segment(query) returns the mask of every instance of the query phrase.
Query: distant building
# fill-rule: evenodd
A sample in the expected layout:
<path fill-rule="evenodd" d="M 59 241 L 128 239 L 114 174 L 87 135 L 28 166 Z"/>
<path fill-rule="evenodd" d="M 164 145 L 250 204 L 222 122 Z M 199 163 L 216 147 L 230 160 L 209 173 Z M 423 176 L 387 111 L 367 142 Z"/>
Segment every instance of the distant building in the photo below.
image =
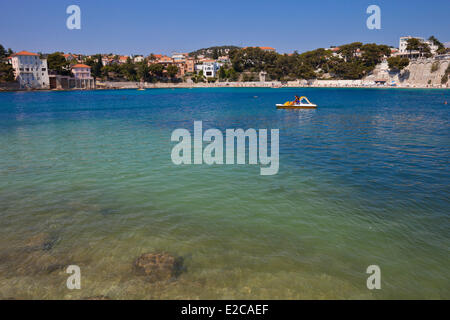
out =
<path fill-rule="evenodd" d="M 259 47 L 261 50 L 269 52 L 276 52 L 275 48 L 269 47 Z"/>
<path fill-rule="evenodd" d="M 121 64 L 125 64 L 128 60 L 129 57 L 127 56 L 120 56 L 119 59 L 118 63 L 119 62 Z"/>
<path fill-rule="evenodd" d="M 186 60 L 186 59 L 188 55 L 187 53 L 173 53 L 171 57 L 172 58 L 174 62 L 178 62 Z"/>
<path fill-rule="evenodd" d="M 144 57 L 141 55 L 136 55 L 138 56 L 134 56 L 133 59 L 134 63 L 144 62 L 142 61 L 144 61 Z"/>
<path fill-rule="evenodd" d="M 74 76 L 75 79 L 86 79 L 91 78 L 91 67 L 87 65 L 83 64 L 77 64 L 72 66 L 72 72 Z"/>
<path fill-rule="evenodd" d="M 10 56 L 8 59 L 12 66 L 13 67 L 16 80 L 19 82 L 21 88 L 26 88 L 45 89 L 49 88 L 49 80 L 47 63 L 47 59 L 40 59 L 38 54 L 25 51 L 21 51 Z"/>
<path fill-rule="evenodd" d="M 68 61 L 77 60 L 77 57 L 75 55 L 71 54 L 63 54 L 63 55 L 67 62 Z"/>
<path fill-rule="evenodd" d="M 189 73 L 194 73 L 195 71 L 195 60 L 193 58 L 189 58 L 185 60 L 186 72 Z"/>
<path fill-rule="evenodd" d="M 217 60 L 217 61 L 225 63 L 230 63 L 230 59 L 229 56 L 220 56 Z"/>
<path fill-rule="evenodd" d="M 105 56 L 102 56 L 102 65 L 104 66 L 111 65 L 113 63 L 113 59 L 109 57 Z"/>
<path fill-rule="evenodd" d="M 150 61 L 158 61 L 162 56 L 162 54 L 153 54 L 149 56 L 148 59 Z"/>
<path fill-rule="evenodd" d="M 91 75 L 91 67 L 87 65 L 83 64 L 77 64 L 72 66 L 72 70 L 73 77 L 75 80 L 75 84 L 76 88 L 82 88 L 91 89 L 95 87 L 95 83 L 94 79 Z"/>
<path fill-rule="evenodd" d="M 205 60 L 204 59 L 203 64 L 199 64 L 195 65 L 195 69 L 197 73 L 201 71 L 203 71 L 203 75 L 206 77 L 216 77 L 216 75 L 222 64 L 217 62 L 214 60 Z"/>
<path fill-rule="evenodd" d="M 428 44 L 432 55 L 435 55 L 438 48 L 433 42 L 429 40 L 425 40 L 424 38 L 418 37 L 407 36 L 403 37 L 400 37 L 399 44 L 399 50 L 398 55 L 411 58 L 415 58 L 419 57 L 420 53 L 419 51 L 411 51 L 407 50 L 407 43 L 409 39 L 415 38 L 419 40 L 424 43 Z"/>
<path fill-rule="evenodd" d="M 272 47 L 268 47 L 262 46 L 264 47 L 255 47 L 258 48 L 264 51 L 269 52 L 276 52 L 276 49 Z M 252 48 L 256 48 L 254 47 L 245 47 L 242 49 Z"/>
<path fill-rule="evenodd" d="M 158 59 L 158 63 L 167 64 L 175 63 L 174 62 L 174 60 L 170 57 L 164 55 L 162 56 Z"/>

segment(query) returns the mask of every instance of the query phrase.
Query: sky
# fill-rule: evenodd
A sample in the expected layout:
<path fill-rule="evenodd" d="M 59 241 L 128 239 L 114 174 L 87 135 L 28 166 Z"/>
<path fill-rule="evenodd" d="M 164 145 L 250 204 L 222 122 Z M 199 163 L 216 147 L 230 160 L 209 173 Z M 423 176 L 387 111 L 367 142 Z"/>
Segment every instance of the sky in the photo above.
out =
<path fill-rule="evenodd" d="M 46 53 L 58 51 L 87 54 L 112 53 L 128 55 L 157 53 L 188 52 L 201 48 L 218 45 L 257 46 L 271 46 L 281 53 L 300 52 L 358 41 L 365 43 L 387 44 L 398 47 L 399 37 L 409 35 L 427 38 L 433 35 L 443 42 L 450 42 L 450 0 L 391 0 L 387 1 L 375 0 L 271 0 L 225 0 L 221 1 L 209 0 L 165 0 L 121 0 L 30 0 L 12 1 L 0 0 L 0 44 L 15 51 L 23 50 Z M 66 8 L 70 5 L 78 5 L 81 10 L 81 30 L 69 30 L 66 26 L 67 15 Z M 366 25 L 368 5 L 379 5 L 381 12 L 381 30 L 369 30 Z"/>

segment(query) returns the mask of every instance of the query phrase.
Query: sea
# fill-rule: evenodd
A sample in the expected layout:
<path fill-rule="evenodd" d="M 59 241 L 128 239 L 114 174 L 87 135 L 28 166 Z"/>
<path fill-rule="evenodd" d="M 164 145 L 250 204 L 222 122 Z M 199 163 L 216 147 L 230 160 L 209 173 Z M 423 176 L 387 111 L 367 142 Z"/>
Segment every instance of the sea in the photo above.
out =
<path fill-rule="evenodd" d="M 96 297 L 115 299 L 450 299 L 450 165 L 450 91 L 445 89 L 343 88 L 188 88 L 168 89 L 35 92 L 0 92 L 0 299 L 82 299 Z M 171 155 L 176 142 L 170 139 L 174 130 L 182 128 L 194 133 L 194 121 L 202 121 L 203 130 L 216 128 L 225 134 L 227 129 L 277 129 L 279 133 L 279 169 L 275 175 L 260 175 L 260 164 L 174 164 Z M 145 253 L 159 253 L 182 260 L 182 268 L 168 280 L 152 281 L 136 271 L 135 260 Z M 278 109 L 274 105 L 293 99 L 294 95 L 305 96 L 319 108 L 294 110 Z M 80 288 L 69 288 L 67 267 L 75 265 L 80 269 Z"/>

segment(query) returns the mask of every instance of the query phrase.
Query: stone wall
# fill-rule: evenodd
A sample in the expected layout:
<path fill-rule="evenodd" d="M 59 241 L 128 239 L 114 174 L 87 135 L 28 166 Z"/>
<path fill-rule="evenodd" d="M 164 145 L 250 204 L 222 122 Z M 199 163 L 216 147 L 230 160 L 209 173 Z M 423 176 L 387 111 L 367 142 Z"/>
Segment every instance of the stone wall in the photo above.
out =
<path fill-rule="evenodd" d="M 0 91 L 12 91 L 19 90 L 20 88 L 20 84 L 17 82 L 0 82 Z"/>
<path fill-rule="evenodd" d="M 389 83 L 393 81 L 398 85 L 412 87 L 448 87 L 449 83 L 442 85 L 441 80 L 446 70 L 450 63 L 450 59 L 429 59 L 419 59 L 411 61 L 408 67 L 399 72 L 390 71 L 386 63 L 378 64 L 372 74 L 364 78 L 365 83 L 366 81 L 385 80 Z M 437 66 L 437 70 L 432 72 L 433 63 Z"/>

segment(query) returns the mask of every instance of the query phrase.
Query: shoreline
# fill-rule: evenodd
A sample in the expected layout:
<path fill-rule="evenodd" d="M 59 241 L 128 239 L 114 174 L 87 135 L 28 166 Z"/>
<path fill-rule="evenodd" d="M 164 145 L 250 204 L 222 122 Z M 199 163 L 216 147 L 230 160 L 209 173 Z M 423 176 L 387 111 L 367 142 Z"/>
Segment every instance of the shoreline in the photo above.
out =
<path fill-rule="evenodd" d="M 263 83 L 231 83 L 211 84 L 194 84 L 182 83 L 178 84 L 174 83 L 158 83 L 154 84 L 148 84 L 142 87 L 144 90 L 149 89 L 183 89 L 206 88 L 270 88 L 274 89 L 297 88 L 325 88 L 348 89 L 426 89 L 450 89 L 450 87 L 446 86 L 439 87 L 435 86 L 393 86 L 371 85 L 309 85 L 295 84 L 275 86 Z M 52 92 L 75 91 L 93 91 L 116 90 L 137 90 L 141 88 L 138 84 L 131 83 L 124 85 L 113 85 L 101 86 L 94 89 L 16 89 L 18 88 L 10 89 L 0 88 L 0 92 Z"/>

